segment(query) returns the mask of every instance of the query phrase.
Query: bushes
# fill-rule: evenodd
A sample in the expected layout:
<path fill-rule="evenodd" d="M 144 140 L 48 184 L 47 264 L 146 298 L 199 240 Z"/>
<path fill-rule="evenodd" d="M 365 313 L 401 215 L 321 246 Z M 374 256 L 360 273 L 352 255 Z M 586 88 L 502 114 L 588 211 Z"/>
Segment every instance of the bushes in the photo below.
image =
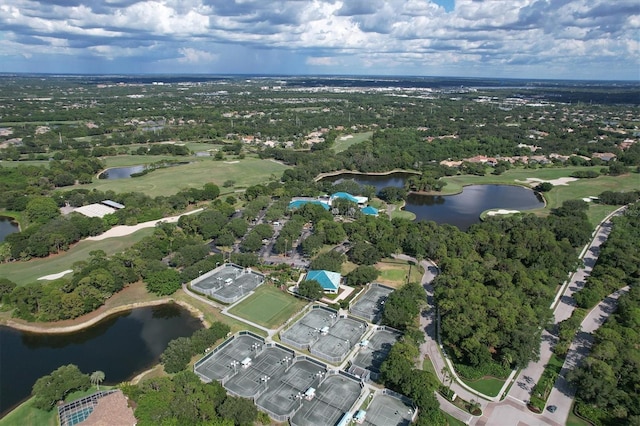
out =
<path fill-rule="evenodd" d="M 455 363 L 455 371 L 462 377 L 471 381 L 480 379 L 486 376 L 489 376 L 499 378 L 507 378 L 511 371 L 510 368 L 496 363 L 485 363 L 475 367 L 468 365 Z"/>

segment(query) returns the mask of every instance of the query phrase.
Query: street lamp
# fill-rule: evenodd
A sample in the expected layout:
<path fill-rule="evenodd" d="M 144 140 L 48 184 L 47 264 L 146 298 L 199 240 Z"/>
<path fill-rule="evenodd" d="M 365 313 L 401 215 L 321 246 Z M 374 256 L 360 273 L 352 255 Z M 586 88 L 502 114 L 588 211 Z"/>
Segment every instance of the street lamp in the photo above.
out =
<path fill-rule="evenodd" d="M 266 376 L 261 377 L 261 382 L 262 380 L 265 385 L 265 390 L 267 387 L 267 383 L 269 379 L 270 381 L 270 377 L 265 375 Z"/>
<path fill-rule="evenodd" d="M 233 360 L 230 365 L 231 365 L 231 366 L 234 370 L 234 374 L 237 373 L 237 367 L 239 363 L 238 361 L 234 360 Z"/>

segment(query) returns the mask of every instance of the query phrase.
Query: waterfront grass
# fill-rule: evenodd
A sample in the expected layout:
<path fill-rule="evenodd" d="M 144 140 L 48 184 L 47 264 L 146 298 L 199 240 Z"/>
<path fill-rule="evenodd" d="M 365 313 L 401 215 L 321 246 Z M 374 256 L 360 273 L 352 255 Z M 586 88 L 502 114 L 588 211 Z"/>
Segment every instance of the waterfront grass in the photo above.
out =
<path fill-rule="evenodd" d="M 255 293 L 229 310 L 230 313 L 244 318 L 250 321 L 271 329 L 276 328 L 304 306 L 304 302 L 287 293 L 268 285 L 263 285 L 256 289 Z"/>
<path fill-rule="evenodd" d="M 369 132 L 355 133 L 346 135 L 342 134 L 336 137 L 335 141 L 332 147 L 333 151 L 337 153 L 344 151 L 351 146 L 362 142 L 366 140 L 370 140 L 374 132 L 370 131 Z M 352 136 L 350 138 L 347 136 Z"/>
<path fill-rule="evenodd" d="M 76 244 L 67 251 L 63 253 L 52 255 L 46 258 L 33 259 L 28 261 L 19 261 L 0 264 L 0 276 L 8 279 L 20 285 L 36 282 L 38 278 L 47 275 L 58 273 L 73 268 L 74 263 L 89 259 L 91 251 L 102 250 L 108 255 L 110 255 L 121 252 L 147 236 L 152 235 L 154 228 L 147 228 L 126 236 L 115 238 L 110 238 L 99 241 L 94 241 L 82 240 Z"/>
<path fill-rule="evenodd" d="M 174 299 L 192 306 L 198 310 L 203 314 L 205 320 L 210 324 L 217 322 L 221 322 L 226 324 L 231 328 L 231 333 L 235 333 L 242 330 L 247 330 L 261 336 L 266 337 L 267 333 L 242 321 L 230 317 L 223 314 L 220 309 L 207 303 L 193 297 L 185 293 L 181 288 L 173 296 Z"/>
<path fill-rule="evenodd" d="M 263 184 L 272 179 L 279 179 L 283 172 L 288 167 L 277 162 L 248 156 L 244 159 L 225 161 L 215 161 L 209 158 L 203 159 L 196 159 L 190 158 L 191 162 L 187 164 L 155 170 L 145 175 L 133 178 L 110 180 L 106 179 L 100 180 L 96 179 L 90 184 L 74 186 L 74 188 L 96 189 L 102 191 L 112 190 L 119 193 L 124 192 L 141 192 L 152 197 L 160 195 L 171 195 L 182 189 L 191 188 L 201 188 L 205 183 L 212 182 L 222 188 L 224 182 L 231 180 L 234 184 L 232 191 L 258 184 Z M 106 164 L 110 167 L 125 166 L 150 163 L 149 158 L 140 156 L 109 157 Z M 176 157 L 157 156 L 152 159 L 171 159 L 176 161 Z"/>

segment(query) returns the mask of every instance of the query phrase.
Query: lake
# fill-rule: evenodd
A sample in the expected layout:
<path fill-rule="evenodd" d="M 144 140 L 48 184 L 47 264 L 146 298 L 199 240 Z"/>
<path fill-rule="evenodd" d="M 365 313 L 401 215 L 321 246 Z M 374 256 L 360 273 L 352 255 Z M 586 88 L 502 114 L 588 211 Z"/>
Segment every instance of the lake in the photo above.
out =
<path fill-rule="evenodd" d="M 99 174 L 98 178 L 101 179 L 115 180 L 116 179 L 130 178 L 132 174 L 144 172 L 146 165 L 135 165 L 137 166 L 120 167 L 116 167 L 107 169 Z"/>
<path fill-rule="evenodd" d="M 532 190 L 521 186 L 501 185 L 471 185 L 463 188 L 463 192 L 455 195 L 439 196 L 416 194 L 409 195 L 404 209 L 416 214 L 416 220 L 427 221 L 431 220 L 441 224 L 451 224 L 464 231 L 474 224 L 480 222 L 480 214 L 488 209 L 529 210 L 544 207 L 544 202 L 538 194 Z"/>
<path fill-rule="evenodd" d="M 14 218 L 4 216 L 0 216 L 0 243 L 3 242 L 7 235 L 20 231 L 18 224 L 12 219 Z"/>
<path fill-rule="evenodd" d="M 140 308 L 111 316 L 98 324 L 82 331 L 68 334 L 40 334 L 26 333 L 6 327 L 0 327 L 0 415 L 3 416 L 15 406 L 30 396 L 32 386 L 38 378 L 48 374 L 59 367 L 71 363 L 76 364 L 82 372 L 90 374 L 94 371 L 99 370 L 105 372 L 105 383 L 117 383 L 128 380 L 157 363 L 168 342 L 176 338 L 190 336 L 203 326 L 200 321 L 179 305 L 168 304 L 157 306 Z"/>
<path fill-rule="evenodd" d="M 544 207 L 544 201 L 541 196 L 531 189 L 522 186 L 489 184 L 487 185 L 471 185 L 463 188 L 463 192 L 453 195 L 429 195 L 413 193 L 408 196 L 404 210 L 414 213 L 417 221 L 434 221 L 440 224 L 451 224 L 462 230 L 466 230 L 473 224 L 480 222 L 480 213 L 490 209 L 529 210 Z M 405 181 L 411 174 L 400 172 L 386 175 L 366 175 L 346 173 L 322 179 L 334 182 L 339 182 L 350 179 L 361 185 L 370 185 L 375 186 L 378 192 L 385 187 L 403 187 Z"/>

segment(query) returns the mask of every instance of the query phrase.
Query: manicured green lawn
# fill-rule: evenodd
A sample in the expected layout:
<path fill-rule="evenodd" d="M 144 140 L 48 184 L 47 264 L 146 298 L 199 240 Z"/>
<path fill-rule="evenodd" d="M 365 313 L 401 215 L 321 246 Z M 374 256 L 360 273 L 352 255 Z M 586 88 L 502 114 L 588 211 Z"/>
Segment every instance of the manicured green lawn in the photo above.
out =
<path fill-rule="evenodd" d="M 100 241 L 81 241 L 66 252 L 46 258 L 39 259 L 35 259 L 25 262 L 13 262 L 0 264 L 0 276 L 8 279 L 19 285 L 23 285 L 36 282 L 39 277 L 57 273 L 73 268 L 73 263 L 88 259 L 90 251 L 99 250 L 103 250 L 108 255 L 121 252 L 143 238 L 152 234 L 155 229 L 149 228 L 138 231 L 133 234 L 127 236 L 107 239 Z"/>
<path fill-rule="evenodd" d="M 189 157 L 184 159 L 192 163 L 157 170 L 136 178 L 109 180 L 101 180 L 95 179 L 93 183 L 85 185 L 79 185 L 74 188 L 97 189 L 103 191 L 112 190 L 116 192 L 142 192 L 152 197 L 160 195 L 170 195 L 186 188 L 201 188 L 205 183 L 212 182 L 221 187 L 225 181 L 232 180 L 236 183 L 233 190 L 253 185 L 267 182 L 272 179 L 280 179 L 283 172 L 288 167 L 274 161 L 248 157 L 241 160 L 215 161 L 209 158 L 203 159 L 196 159 Z M 145 164 L 169 158 L 175 161 L 177 157 L 169 157 L 159 156 L 155 157 L 139 156 L 120 156 L 107 158 L 107 166 L 112 167 Z"/>
<path fill-rule="evenodd" d="M 409 272 L 409 265 L 406 261 L 402 261 L 393 259 L 385 259 L 374 266 L 380 271 L 380 275 L 376 281 L 385 284 L 395 287 L 399 287 L 407 282 L 407 275 Z M 421 282 L 422 275 L 424 272 L 421 266 L 417 265 L 411 265 L 411 271 L 410 282 Z"/>
<path fill-rule="evenodd" d="M 468 386 L 488 396 L 497 396 L 505 382 L 506 381 L 498 379 L 492 378 L 484 378 L 473 382 L 469 381 L 465 382 Z"/>
<path fill-rule="evenodd" d="M 305 305 L 304 301 L 300 300 L 289 294 L 269 285 L 263 285 L 258 288 L 254 294 L 228 311 L 231 313 L 268 328 L 275 328 L 284 322 Z"/>
<path fill-rule="evenodd" d="M 463 426 L 466 424 L 447 413 L 443 411 L 441 411 L 444 416 L 447 420 L 449 426 Z"/>
<path fill-rule="evenodd" d="M 341 152 L 353 145 L 363 142 L 363 141 L 371 139 L 373 132 L 362 132 L 364 133 L 343 134 L 339 135 L 336 139 L 332 149 L 337 153 Z M 343 140 L 340 139 L 347 136 L 352 136 L 351 138 L 347 138 Z"/>

